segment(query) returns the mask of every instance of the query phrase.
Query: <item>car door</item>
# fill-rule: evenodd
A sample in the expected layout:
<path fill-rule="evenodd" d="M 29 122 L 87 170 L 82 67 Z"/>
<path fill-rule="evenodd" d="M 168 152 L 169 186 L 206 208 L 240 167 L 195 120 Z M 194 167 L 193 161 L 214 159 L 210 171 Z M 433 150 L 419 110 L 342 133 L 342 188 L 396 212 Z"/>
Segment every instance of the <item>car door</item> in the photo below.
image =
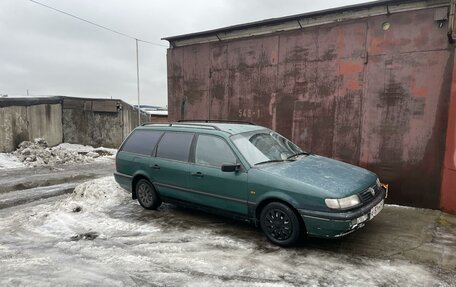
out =
<path fill-rule="evenodd" d="M 237 158 L 225 139 L 212 135 L 200 134 L 197 137 L 194 149 L 193 162 L 190 166 L 189 188 L 195 192 L 200 194 L 203 201 L 201 203 L 207 206 L 227 211 L 245 215 L 247 214 L 247 173 L 241 168 L 240 170 L 231 172 L 223 172 L 221 169 L 222 164 L 234 164 L 239 162 Z"/>
<path fill-rule="evenodd" d="M 154 186 L 158 189 L 160 196 L 165 198 L 168 197 L 176 199 L 186 200 L 185 191 L 188 186 L 190 148 L 195 134 L 186 132 L 165 132 L 158 144 L 156 151 L 156 157 L 151 159 L 149 167 L 154 171 Z"/>

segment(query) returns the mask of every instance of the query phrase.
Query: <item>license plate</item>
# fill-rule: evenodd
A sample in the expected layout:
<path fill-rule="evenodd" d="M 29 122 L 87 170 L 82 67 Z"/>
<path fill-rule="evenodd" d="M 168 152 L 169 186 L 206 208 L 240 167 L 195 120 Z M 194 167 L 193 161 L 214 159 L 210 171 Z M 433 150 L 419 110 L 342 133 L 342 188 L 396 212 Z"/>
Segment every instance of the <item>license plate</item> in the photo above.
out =
<path fill-rule="evenodd" d="M 372 219 L 374 217 L 383 209 L 384 205 L 384 200 L 383 200 L 380 202 L 370 210 L 370 219 Z"/>

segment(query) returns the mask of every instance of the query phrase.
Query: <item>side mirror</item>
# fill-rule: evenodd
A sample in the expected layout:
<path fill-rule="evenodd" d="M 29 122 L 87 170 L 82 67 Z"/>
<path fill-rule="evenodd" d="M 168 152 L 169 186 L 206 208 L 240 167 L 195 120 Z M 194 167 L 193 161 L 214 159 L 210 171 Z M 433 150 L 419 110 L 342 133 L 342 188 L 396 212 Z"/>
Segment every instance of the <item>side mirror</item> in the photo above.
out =
<path fill-rule="evenodd" d="M 238 163 L 234 164 L 230 163 L 231 164 L 222 164 L 221 168 L 222 172 L 236 172 L 240 170 L 240 164 Z"/>

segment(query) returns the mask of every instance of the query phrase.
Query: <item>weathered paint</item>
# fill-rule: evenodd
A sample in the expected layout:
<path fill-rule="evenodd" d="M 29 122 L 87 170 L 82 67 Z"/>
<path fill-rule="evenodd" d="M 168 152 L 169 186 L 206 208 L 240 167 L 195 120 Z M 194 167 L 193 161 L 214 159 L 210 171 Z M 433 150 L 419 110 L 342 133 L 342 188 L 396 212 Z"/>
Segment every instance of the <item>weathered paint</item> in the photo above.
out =
<path fill-rule="evenodd" d="M 443 175 L 440 201 L 442 210 L 455 214 L 456 214 L 456 65 L 453 65 L 453 72 L 450 104 L 449 107 L 449 112 L 447 132 L 445 154 L 443 170 Z M 456 59 L 452 60 L 456 63 Z"/>
<path fill-rule="evenodd" d="M 443 156 L 453 62 L 453 48 L 448 41 L 448 28 L 433 19 L 439 7 L 382 15 L 301 29 L 227 41 L 212 42 L 172 48 L 168 52 L 169 120 L 206 118 L 250 120 L 274 129 L 298 143 L 303 149 L 365 167 L 377 173 L 385 182 L 390 183 L 389 202 L 439 209 Z M 387 21 L 389 29 L 382 29 Z"/>

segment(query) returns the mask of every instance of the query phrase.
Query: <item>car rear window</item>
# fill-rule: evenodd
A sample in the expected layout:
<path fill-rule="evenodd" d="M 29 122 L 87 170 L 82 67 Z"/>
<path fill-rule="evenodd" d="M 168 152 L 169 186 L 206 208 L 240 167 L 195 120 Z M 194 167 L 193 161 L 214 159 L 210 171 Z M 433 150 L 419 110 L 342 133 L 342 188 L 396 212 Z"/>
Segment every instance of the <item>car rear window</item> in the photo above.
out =
<path fill-rule="evenodd" d="M 171 132 L 167 132 L 161 139 L 157 148 L 157 157 L 187 162 L 189 159 L 190 148 L 193 138 L 193 134 L 191 133 Z"/>
<path fill-rule="evenodd" d="M 159 139 L 163 132 L 159 131 L 145 130 L 135 130 L 132 135 L 131 134 L 123 145 L 121 151 L 129 152 L 134 153 L 146 155 L 151 155 Z"/>

